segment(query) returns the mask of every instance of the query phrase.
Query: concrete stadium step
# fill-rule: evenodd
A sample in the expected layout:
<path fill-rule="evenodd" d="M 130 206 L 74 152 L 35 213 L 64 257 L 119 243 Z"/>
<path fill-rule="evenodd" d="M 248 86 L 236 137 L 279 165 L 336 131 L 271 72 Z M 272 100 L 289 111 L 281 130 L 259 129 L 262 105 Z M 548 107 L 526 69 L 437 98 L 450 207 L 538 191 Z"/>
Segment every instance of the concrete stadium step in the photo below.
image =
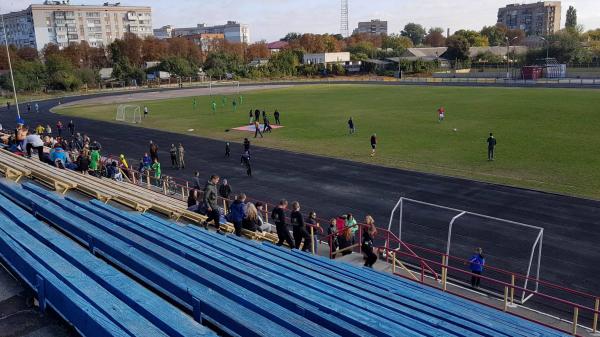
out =
<path fill-rule="evenodd" d="M 269 305 L 268 299 L 260 298 L 249 292 L 237 289 L 226 280 L 192 265 L 179 257 L 152 245 L 129 232 L 123 231 L 119 226 L 105 221 L 103 226 L 96 226 L 72 214 L 66 217 L 58 204 L 65 205 L 87 219 L 95 216 L 68 201 L 50 193 L 47 200 L 31 194 L 23 198 L 28 198 L 35 213 L 68 233 L 92 249 L 96 249 L 102 256 L 126 270 L 165 295 L 171 297 L 194 311 L 195 318 L 208 320 L 223 330 L 236 335 L 252 336 L 265 335 L 309 335 L 332 336 L 336 335 L 294 314 L 275 305 Z M 222 295 L 213 289 L 219 289 L 238 302 Z M 102 219 L 98 218 L 95 224 L 102 223 Z M 146 252 L 153 252 L 152 256 Z M 117 237 L 108 233 L 119 235 Z"/>
<path fill-rule="evenodd" d="M 11 202 L 0 203 L 0 210 L 10 217 L 13 222 L 42 243 L 49 247 L 80 270 L 84 272 L 99 284 L 128 305 L 170 336 L 216 336 L 213 332 L 202 326 L 170 304 L 120 272 L 94 256 L 77 244 L 40 222 L 34 217 Z"/>

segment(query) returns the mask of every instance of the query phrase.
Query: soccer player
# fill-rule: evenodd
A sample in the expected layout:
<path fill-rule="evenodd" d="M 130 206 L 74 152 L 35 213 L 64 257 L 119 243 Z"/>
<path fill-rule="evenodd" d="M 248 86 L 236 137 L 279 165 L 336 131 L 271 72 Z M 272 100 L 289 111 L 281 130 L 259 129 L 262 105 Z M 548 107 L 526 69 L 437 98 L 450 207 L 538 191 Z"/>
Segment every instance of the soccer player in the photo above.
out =
<path fill-rule="evenodd" d="M 143 109 L 144 114 L 144 118 L 146 118 L 149 112 L 148 107 L 146 106 L 144 106 L 144 111 Z"/>
<path fill-rule="evenodd" d="M 213 100 L 211 106 L 211 110 L 212 108 L 213 113 L 216 112 L 217 107 L 217 103 Z"/>
<path fill-rule="evenodd" d="M 278 110 L 276 109 L 274 113 L 275 123 L 277 125 L 281 125 L 280 120 L 280 114 Z"/>
<path fill-rule="evenodd" d="M 239 104 L 242 105 L 243 103 L 243 97 L 241 94 L 239 97 Z"/>
<path fill-rule="evenodd" d="M 193 109 L 194 111 L 197 107 L 197 100 L 195 97 L 193 100 Z"/>
<path fill-rule="evenodd" d="M 495 147 L 497 143 L 495 138 L 493 135 L 493 133 L 490 133 L 488 139 L 487 138 L 488 148 L 488 161 L 494 161 L 494 153 Z"/>
<path fill-rule="evenodd" d="M 375 156 L 377 143 L 377 137 L 375 133 L 371 136 L 370 141 L 372 149 L 371 157 Z"/>
<path fill-rule="evenodd" d="M 348 121 L 349 132 L 350 134 L 354 134 L 355 133 L 355 129 L 354 124 L 352 117 L 350 117 L 350 119 Z"/>
<path fill-rule="evenodd" d="M 237 103 L 235 99 L 232 101 L 233 112 L 236 112 L 237 108 Z"/>
<path fill-rule="evenodd" d="M 225 107 L 227 102 L 227 99 L 224 95 L 222 98 L 222 106 Z"/>
<path fill-rule="evenodd" d="M 441 122 L 445 119 L 445 109 L 444 107 L 440 107 L 438 110 L 438 122 L 442 123 Z"/>
<path fill-rule="evenodd" d="M 253 124 L 254 116 L 253 111 L 254 110 L 250 109 L 249 114 L 249 125 Z"/>

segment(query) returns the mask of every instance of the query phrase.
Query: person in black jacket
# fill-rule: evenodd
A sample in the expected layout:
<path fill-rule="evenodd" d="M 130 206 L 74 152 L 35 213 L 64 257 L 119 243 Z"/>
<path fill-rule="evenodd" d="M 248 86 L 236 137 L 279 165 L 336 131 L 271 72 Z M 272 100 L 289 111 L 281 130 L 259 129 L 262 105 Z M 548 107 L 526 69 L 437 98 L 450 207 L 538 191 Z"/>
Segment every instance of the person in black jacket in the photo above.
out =
<path fill-rule="evenodd" d="M 280 112 L 276 109 L 274 113 L 275 123 L 277 125 L 281 125 L 280 120 Z"/>
<path fill-rule="evenodd" d="M 242 154 L 241 159 L 241 164 L 245 166 L 246 167 L 246 171 L 248 177 L 252 176 L 252 172 L 250 160 L 250 155 L 248 151 L 246 151 Z"/>
<path fill-rule="evenodd" d="M 285 221 L 285 210 L 288 206 L 288 202 L 284 199 L 282 199 L 277 207 L 272 210 L 271 218 L 276 226 L 278 238 L 277 246 L 282 246 L 285 241 L 291 249 L 295 247 L 294 242 L 290 235 L 288 226 Z"/>
<path fill-rule="evenodd" d="M 227 206 L 228 209 L 229 207 L 229 198 L 232 192 L 231 186 L 228 184 L 228 180 L 227 179 L 223 179 L 218 191 L 219 193 L 219 197 L 223 198 L 224 199 Z"/>
<path fill-rule="evenodd" d="M 248 138 L 244 138 L 243 146 L 244 152 L 250 152 L 250 140 L 249 142 Z"/>
<path fill-rule="evenodd" d="M 217 185 L 219 181 L 220 177 L 217 175 L 212 175 L 209 181 L 205 184 L 203 199 L 203 203 L 207 210 L 208 218 L 201 224 L 208 230 L 208 222 L 213 221 L 216 228 L 217 228 L 217 232 L 220 232 L 220 214 L 217 201 L 218 196 Z"/>
<path fill-rule="evenodd" d="M 493 133 L 490 133 L 488 139 L 487 138 L 488 148 L 488 161 L 494 161 L 494 153 L 495 147 L 497 143 L 495 138 L 493 135 Z"/>
<path fill-rule="evenodd" d="M 302 215 L 300 212 L 300 205 L 297 201 L 292 203 L 292 211 L 290 217 L 290 221 L 292 225 L 295 245 L 295 249 L 299 249 L 304 239 L 304 243 L 302 247 L 302 251 L 308 251 L 312 250 L 310 236 L 308 232 Z"/>

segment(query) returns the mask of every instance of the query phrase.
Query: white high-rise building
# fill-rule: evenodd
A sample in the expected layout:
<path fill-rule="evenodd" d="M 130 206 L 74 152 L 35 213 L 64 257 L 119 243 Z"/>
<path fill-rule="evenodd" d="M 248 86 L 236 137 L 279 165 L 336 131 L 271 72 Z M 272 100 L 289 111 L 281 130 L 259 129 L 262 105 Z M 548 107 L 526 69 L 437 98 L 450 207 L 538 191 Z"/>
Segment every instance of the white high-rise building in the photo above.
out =
<path fill-rule="evenodd" d="M 204 24 L 199 24 L 195 27 L 181 28 L 171 28 L 171 26 L 166 26 L 159 29 L 155 29 L 154 33 L 157 38 L 163 38 L 204 34 L 223 34 L 226 40 L 230 42 L 243 43 L 250 44 L 250 30 L 248 25 L 239 23 L 235 21 L 228 21 L 225 25 L 207 26 Z"/>
<path fill-rule="evenodd" d="M 71 5 L 66 1 L 46 1 L 42 4 L 33 4 L 21 11 L 4 14 L 4 18 L 8 43 L 20 47 L 31 47 L 41 51 L 48 43 L 56 44 L 61 48 L 67 47 L 69 43 L 87 41 L 91 47 L 106 46 L 118 38 L 122 38 L 125 33 L 133 33 L 142 38 L 153 35 L 151 7 L 143 6 L 122 6 L 118 3 L 114 4 L 105 3 L 99 6 L 85 5 Z M 0 34 L 0 42 L 4 44 L 4 34 Z"/>

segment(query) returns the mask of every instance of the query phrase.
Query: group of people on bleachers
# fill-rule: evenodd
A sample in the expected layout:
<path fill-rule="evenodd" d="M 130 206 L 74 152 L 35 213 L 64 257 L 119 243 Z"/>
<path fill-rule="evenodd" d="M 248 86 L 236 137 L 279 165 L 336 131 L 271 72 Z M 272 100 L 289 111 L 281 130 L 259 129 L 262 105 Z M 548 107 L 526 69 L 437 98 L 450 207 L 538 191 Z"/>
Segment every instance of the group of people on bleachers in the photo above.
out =
<path fill-rule="evenodd" d="M 86 134 L 76 133 L 74 121 L 70 121 L 67 126 L 69 133 L 63 135 L 63 124 L 59 120 L 56 127 L 57 135 L 53 134 L 49 124 L 45 127 L 40 124 L 32 129 L 23 124 L 18 124 L 12 133 L 6 133 L 3 139 L 6 150 L 30 158 L 35 150 L 39 160 L 61 169 L 67 169 L 77 171 L 82 173 L 108 177 L 117 180 L 122 180 L 123 175 L 119 169 L 123 164 L 111 160 L 102 171 L 101 153 L 102 145 L 97 141 L 93 141 Z"/>
<path fill-rule="evenodd" d="M 212 175 L 208 181 L 202 186 L 198 171 L 196 172 L 193 181 L 193 187 L 190 191 L 187 202 L 188 209 L 207 216 L 207 218 L 202 224 L 206 229 L 211 222 L 220 233 L 220 225 L 230 221 L 234 226 L 236 235 L 241 237 L 243 229 L 253 232 L 272 232 L 272 226 L 262 217 L 265 213 L 264 206 L 261 202 L 254 203 L 247 201 L 247 196 L 243 193 L 232 194 L 232 189 L 226 179 L 221 180 L 218 175 Z M 319 236 L 325 233 L 318 220 L 316 212 L 312 211 L 305 218 L 301 212 L 301 204 L 296 201 L 291 204 L 291 210 L 288 211 L 288 200 L 282 199 L 277 206 L 271 211 L 270 218 L 275 227 L 278 239 L 277 245 L 281 246 L 285 243 L 291 248 L 300 249 L 308 252 L 312 251 L 313 245 L 317 245 L 319 241 Z M 348 248 L 357 242 L 356 233 L 362 229 L 362 240 L 360 244 L 365 257 L 365 266 L 372 267 L 377 260 L 373 240 L 377 233 L 374 220 L 370 215 L 365 218 L 365 225 L 358 225 L 352 214 L 346 214 L 337 218 L 331 218 L 329 226 L 326 230 L 326 235 L 332 237 L 330 242 L 333 250 Z M 350 254 L 352 250 L 348 249 L 340 253 L 344 255 Z M 219 199 L 223 200 L 222 208 L 219 204 Z M 233 201 L 228 198 L 234 194 Z M 313 233 L 312 237 L 310 233 L 311 226 Z"/>

